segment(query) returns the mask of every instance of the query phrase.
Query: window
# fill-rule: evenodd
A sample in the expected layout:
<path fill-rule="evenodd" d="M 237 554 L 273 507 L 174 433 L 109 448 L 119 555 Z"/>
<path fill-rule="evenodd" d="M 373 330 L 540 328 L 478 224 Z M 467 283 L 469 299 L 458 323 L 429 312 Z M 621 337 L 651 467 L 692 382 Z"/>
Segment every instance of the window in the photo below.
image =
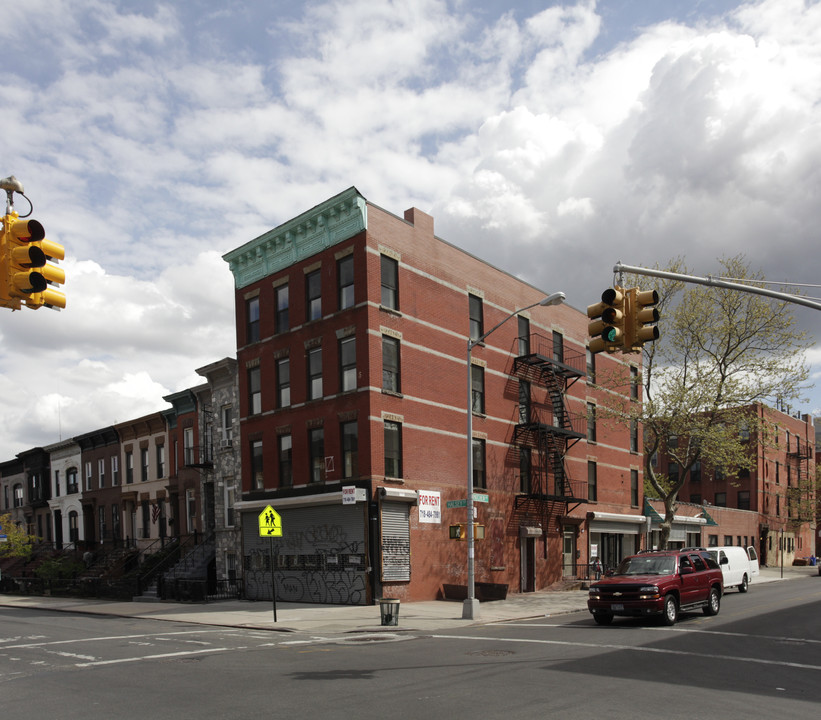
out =
<path fill-rule="evenodd" d="M 92 464 L 89 460 L 85 464 L 85 490 L 89 492 L 92 488 Z"/>
<path fill-rule="evenodd" d="M 342 444 L 343 478 L 353 478 L 358 476 L 358 429 L 356 420 L 342 423 L 340 432 Z"/>
<path fill-rule="evenodd" d="M 157 457 L 157 478 L 165 478 L 165 445 L 156 445 L 154 448 L 154 452 L 156 453 Z"/>
<path fill-rule="evenodd" d="M 292 465 L 292 436 L 289 434 L 280 434 L 278 438 L 279 472 L 280 486 L 289 486 L 293 484 Z"/>
<path fill-rule="evenodd" d="M 14 507 L 16 508 L 23 507 L 24 503 L 24 495 L 23 488 L 22 484 L 15 484 L 13 488 Z"/>
<path fill-rule="evenodd" d="M 472 412 L 475 414 L 484 414 L 485 410 L 484 395 L 485 397 L 484 384 L 484 368 L 477 365 L 471 365 L 471 384 Z"/>
<path fill-rule="evenodd" d="M 354 306 L 354 260 L 352 255 L 348 256 L 340 259 L 337 264 L 337 271 L 339 294 L 339 309 L 343 310 Z"/>
<path fill-rule="evenodd" d="M 140 452 L 141 468 L 141 481 L 143 482 L 148 481 L 149 477 L 149 459 L 148 448 L 141 448 Z"/>
<path fill-rule="evenodd" d="M 60 497 L 60 471 L 55 469 L 54 474 L 54 497 Z M 8 508 L 8 502 L 6 502 L 6 508 Z"/>
<path fill-rule="evenodd" d="M 726 507 L 726 492 L 719 492 L 715 494 L 715 500 L 714 504 L 719 507 Z M 731 542 L 726 544 L 732 544 Z"/>
<path fill-rule="evenodd" d="M 133 454 L 131 451 L 127 451 L 125 456 L 126 462 L 126 484 L 132 484 L 134 480 L 134 473 Z"/>
<path fill-rule="evenodd" d="M 78 473 L 77 468 L 71 466 L 66 472 L 67 494 L 75 494 L 79 492 L 78 481 Z"/>
<path fill-rule="evenodd" d="M 487 488 L 486 473 L 486 440 L 473 438 L 472 441 L 472 482 L 474 488 Z"/>
<path fill-rule="evenodd" d="M 309 482 L 314 483 L 322 481 L 324 476 L 324 428 L 310 428 L 309 433 L 310 473 Z"/>
<path fill-rule="evenodd" d="M 236 492 L 232 480 L 225 483 L 225 494 L 224 498 L 225 512 L 225 527 L 234 527 L 234 508 Z"/>
<path fill-rule="evenodd" d="M 749 441 L 750 437 L 750 431 L 749 424 L 745 421 L 740 424 L 739 431 L 739 436 L 741 441 Z M 787 434 L 787 449 L 789 453 L 789 431 Z"/>
<path fill-rule="evenodd" d="M 520 492 L 525 493 L 530 493 L 532 485 L 532 456 L 530 448 L 522 447 L 520 451 L 519 467 L 520 471 Z"/>
<path fill-rule="evenodd" d="M 586 348 L 586 360 L 587 380 L 591 383 L 595 383 L 596 377 L 596 365 L 595 361 L 596 355 L 589 349 L 591 348 Z"/>
<path fill-rule="evenodd" d="M 587 403 L 587 442 L 596 442 L 597 435 L 596 432 L 596 405 L 593 403 Z"/>
<path fill-rule="evenodd" d="M 279 334 L 289 331 L 289 288 L 287 284 L 278 286 L 275 290 L 276 313 L 275 318 L 275 333 Z"/>
<path fill-rule="evenodd" d="M 70 542 L 75 543 L 79 542 L 79 537 L 78 514 L 76 511 L 73 510 L 69 512 L 69 538 Z"/>
<path fill-rule="evenodd" d="M 226 446 L 231 446 L 233 439 L 233 406 L 224 406 L 221 410 L 221 429 L 223 444 Z"/>
<path fill-rule="evenodd" d="M 588 501 L 597 501 L 597 464 L 593 461 L 587 461 L 588 493 Z"/>
<path fill-rule="evenodd" d="M 321 347 L 308 349 L 307 356 L 308 382 L 308 399 L 310 400 L 322 398 L 323 394 L 322 363 L 322 351 Z"/>
<path fill-rule="evenodd" d="M 385 255 L 381 255 L 381 305 L 386 308 L 399 311 L 398 283 L 398 261 Z"/>
<path fill-rule="evenodd" d="M 667 441 L 667 448 L 673 449 L 678 448 L 679 444 L 679 439 L 677 434 L 669 434 Z"/>
<path fill-rule="evenodd" d="M 319 269 L 306 275 L 306 321 L 311 321 L 320 319 L 322 315 L 321 306 L 321 273 Z"/>
<path fill-rule="evenodd" d="M 262 440 L 255 440 L 250 442 L 251 460 L 251 473 L 252 489 L 256 490 L 260 490 L 264 488 L 263 466 L 263 445 Z"/>
<path fill-rule="evenodd" d="M 738 491 L 737 508 L 743 510 L 750 510 L 750 493 L 748 490 Z"/>
<path fill-rule="evenodd" d="M 732 540 L 733 539 L 731 535 L 725 535 L 724 538 L 724 545 L 727 546 L 732 546 L 733 543 Z"/>
<path fill-rule="evenodd" d="M 250 344 L 259 341 L 260 337 L 260 302 L 258 296 L 246 300 L 246 320 L 247 324 L 246 331 L 246 343 Z"/>
<path fill-rule="evenodd" d="M 519 380 L 518 407 L 518 420 L 519 424 L 529 424 L 531 420 L 530 382 L 523 380 Z"/>
<path fill-rule="evenodd" d="M 476 341 L 483 336 L 483 302 L 481 298 L 473 294 L 469 294 L 469 325 L 470 339 Z"/>
<path fill-rule="evenodd" d="M 701 467 L 701 461 L 695 461 L 690 470 L 690 482 L 697 483 L 701 481 L 702 472 Z"/>
<path fill-rule="evenodd" d="M 99 537 L 101 542 L 106 536 L 106 510 L 105 506 L 98 506 L 98 527 Z"/>
<path fill-rule="evenodd" d="M 104 458 L 98 458 L 98 484 L 99 488 L 105 488 L 105 474 L 106 470 L 105 466 L 106 464 Z"/>
<path fill-rule="evenodd" d="M 396 422 L 389 421 L 385 421 L 384 426 L 384 454 L 385 476 L 398 478 L 402 478 L 402 457 L 401 424 Z"/>
<path fill-rule="evenodd" d="M 119 458 L 118 454 L 111 457 L 112 486 L 118 486 L 120 481 L 119 476 Z"/>
<path fill-rule="evenodd" d="M 248 390 L 249 414 L 253 415 L 261 413 L 261 369 L 258 367 L 252 367 L 247 370 Z"/>
<path fill-rule="evenodd" d="M 388 392 L 401 393 L 400 372 L 400 344 L 398 339 L 383 334 L 382 339 L 383 369 L 383 384 L 382 389 Z"/>
<path fill-rule="evenodd" d="M 553 331 L 552 335 L 553 347 L 553 358 L 558 362 L 564 362 L 564 339 L 562 334 L 557 331 Z"/>
<path fill-rule="evenodd" d="M 356 340 L 354 336 L 350 336 L 339 341 L 340 373 L 340 387 L 342 392 L 355 390 L 357 385 L 356 358 Z"/>
<path fill-rule="evenodd" d="M 282 408 L 290 406 L 291 402 L 290 385 L 290 361 L 288 357 L 277 359 L 276 369 L 277 367 L 277 407 Z"/>
<path fill-rule="evenodd" d="M 689 502 L 695 504 L 701 504 L 702 501 L 701 494 L 692 494 L 691 493 Z"/>
<path fill-rule="evenodd" d="M 639 383 L 638 368 L 634 366 L 630 366 L 630 398 L 633 400 L 638 400 L 639 396 Z"/>
<path fill-rule="evenodd" d="M 193 533 L 196 529 L 196 501 L 194 491 L 193 489 L 186 489 L 187 528 L 189 534 Z"/>
<path fill-rule="evenodd" d="M 630 422 L 630 452 L 638 452 L 639 437 L 638 430 L 638 423 L 634 418 Z"/>
<path fill-rule="evenodd" d="M 195 464 L 197 461 L 194 450 L 194 442 L 193 427 L 186 427 L 183 431 L 183 447 L 184 465 L 189 466 Z"/>
<path fill-rule="evenodd" d="M 630 479 L 631 485 L 630 489 L 631 495 L 631 505 L 635 507 L 639 505 L 639 493 L 638 470 L 634 469 L 631 469 L 630 474 Z"/>
<path fill-rule="evenodd" d="M 120 519 L 119 506 L 117 503 L 111 504 L 111 537 L 115 540 L 121 539 Z"/>
<path fill-rule="evenodd" d="M 669 483 L 674 484 L 678 483 L 679 477 L 679 465 L 674 462 L 670 462 L 668 466 L 668 477 Z"/>
<path fill-rule="evenodd" d="M 530 355 L 530 322 L 528 318 L 518 315 L 518 356 Z"/>

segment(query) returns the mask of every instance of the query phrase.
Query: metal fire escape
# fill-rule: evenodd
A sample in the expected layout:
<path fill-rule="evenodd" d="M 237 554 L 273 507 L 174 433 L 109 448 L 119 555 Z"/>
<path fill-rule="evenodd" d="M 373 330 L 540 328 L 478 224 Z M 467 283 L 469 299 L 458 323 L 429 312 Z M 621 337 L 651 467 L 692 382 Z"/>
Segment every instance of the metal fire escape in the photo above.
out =
<path fill-rule="evenodd" d="M 813 448 L 809 443 L 801 443 L 801 436 L 795 435 L 795 449 L 789 444 L 787 450 L 788 471 L 791 475 L 794 468 L 796 476 L 794 482 L 788 474 L 787 502 L 788 506 L 787 511 L 790 520 L 798 523 L 812 521 L 814 513 L 812 494 L 810 490 L 810 462 L 812 458 Z"/>
<path fill-rule="evenodd" d="M 584 354 L 569 351 L 554 344 L 554 339 L 532 334 L 530 341 L 522 343 L 524 353 L 514 359 L 512 374 L 527 384 L 527 397 L 520 397 L 519 422 L 515 427 L 512 442 L 520 461 L 521 487 L 515 501 L 516 514 L 522 522 L 538 520 L 547 529 L 553 516 L 560 517 L 587 500 L 587 482 L 574 480 L 568 473 L 566 462 L 567 453 L 579 441 L 586 437 L 587 421 L 586 416 L 568 411 L 566 396 L 568 389 L 580 378 L 586 376 L 586 358 Z"/>

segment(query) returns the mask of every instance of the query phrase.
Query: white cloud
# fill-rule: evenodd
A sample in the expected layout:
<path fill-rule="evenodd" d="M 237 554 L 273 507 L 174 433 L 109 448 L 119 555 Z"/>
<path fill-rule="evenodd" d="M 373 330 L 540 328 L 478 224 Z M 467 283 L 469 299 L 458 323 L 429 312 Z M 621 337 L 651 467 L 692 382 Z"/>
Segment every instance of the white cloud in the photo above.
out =
<path fill-rule="evenodd" d="M 333 0 L 311 4 L 257 3 L 141 4 L 92 0 L 32 0 L 7 7 L 0 33 L 8 62 L 0 81 L 0 147 L 8 173 L 21 178 L 49 237 L 67 246 L 67 311 L 3 313 L 0 388 L 25 387 L 19 407 L 0 413 L 0 458 L 69 433 L 83 432 L 164 407 L 162 395 L 202 381 L 193 369 L 234 352 L 233 280 L 221 255 L 353 184 L 375 203 L 399 214 L 412 204 L 434 214 L 437 234 L 547 290 L 564 289 L 572 305 L 584 308 L 611 282 L 613 262 L 650 265 L 683 253 L 697 274 L 714 272 L 716 256 L 742 252 L 771 278 L 807 280 L 821 216 L 817 190 L 821 173 L 821 45 L 821 4 L 790 0 L 746 3 L 728 15 L 655 23 L 602 46 L 616 9 L 584 0 L 540 7 L 528 16 L 522 6 L 438 0 Z M 800 319 L 821 334 L 817 316 L 807 311 Z"/>

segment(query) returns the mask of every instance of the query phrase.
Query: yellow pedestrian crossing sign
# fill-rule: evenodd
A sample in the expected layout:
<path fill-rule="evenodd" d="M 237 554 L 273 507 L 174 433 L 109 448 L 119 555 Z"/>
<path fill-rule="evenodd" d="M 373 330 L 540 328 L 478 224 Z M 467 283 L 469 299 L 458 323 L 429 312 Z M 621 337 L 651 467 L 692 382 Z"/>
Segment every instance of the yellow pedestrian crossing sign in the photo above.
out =
<path fill-rule="evenodd" d="M 259 514 L 259 537 L 283 537 L 282 529 L 281 516 L 269 505 Z"/>

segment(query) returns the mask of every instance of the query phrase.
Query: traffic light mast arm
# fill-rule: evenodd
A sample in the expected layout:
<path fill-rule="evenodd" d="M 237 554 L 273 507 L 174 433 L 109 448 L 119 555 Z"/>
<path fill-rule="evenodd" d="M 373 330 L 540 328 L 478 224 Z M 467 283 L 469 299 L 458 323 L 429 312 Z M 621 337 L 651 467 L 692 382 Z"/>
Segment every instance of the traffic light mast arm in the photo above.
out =
<path fill-rule="evenodd" d="M 812 308 L 821 311 L 821 303 L 798 296 L 749 285 L 721 280 L 712 276 L 701 277 L 633 266 L 629 266 L 618 262 L 613 268 L 613 272 L 635 274 L 674 280 L 684 282 L 722 288 L 761 295 Z"/>

